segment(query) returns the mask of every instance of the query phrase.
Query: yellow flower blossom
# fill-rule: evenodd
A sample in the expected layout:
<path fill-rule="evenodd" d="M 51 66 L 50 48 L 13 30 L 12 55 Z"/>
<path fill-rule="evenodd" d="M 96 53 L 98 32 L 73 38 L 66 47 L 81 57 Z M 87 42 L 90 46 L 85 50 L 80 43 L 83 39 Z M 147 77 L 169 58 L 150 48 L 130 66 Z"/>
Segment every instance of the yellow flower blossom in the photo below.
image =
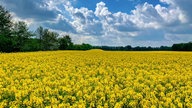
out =
<path fill-rule="evenodd" d="M 51 108 L 91 108 L 95 107 L 99 108 L 119 108 L 123 107 L 140 108 L 192 108 L 192 53 L 190 52 L 120 52 L 100 51 L 94 50 L 96 51 L 56 51 L 34 52 L 0 54 L 0 108 L 9 107 L 16 108 L 20 107 Z"/>

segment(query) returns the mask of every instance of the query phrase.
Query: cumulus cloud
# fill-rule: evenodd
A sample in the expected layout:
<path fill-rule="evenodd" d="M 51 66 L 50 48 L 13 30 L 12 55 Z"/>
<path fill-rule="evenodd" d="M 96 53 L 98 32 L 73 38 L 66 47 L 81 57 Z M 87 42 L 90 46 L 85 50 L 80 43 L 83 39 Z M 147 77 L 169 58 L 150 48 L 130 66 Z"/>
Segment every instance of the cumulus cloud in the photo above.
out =
<path fill-rule="evenodd" d="M 192 34 L 190 29 L 192 26 L 192 14 L 190 11 L 192 8 L 192 0 L 160 0 L 161 3 L 165 3 L 166 7 L 161 4 L 154 5 L 147 2 L 141 4 L 140 0 L 136 0 L 138 4 L 136 6 L 130 13 L 117 12 L 115 13 L 111 12 L 110 10 L 104 2 L 100 2 L 96 4 L 95 10 L 91 10 L 86 7 L 82 7 L 78 8 L 74 6 L 77 0 L 39 0 L 2 0 L 0 3 L 4 5 L 13 15 L 15 20 L 23 19 L 28 22 L 28 24 L 34 27 L 38 25 L 42 25 L 53 30 L 57 30 L 63 33 L 70 34 L 76 44 L 77 43 L 85 42 L 95 45 L 125 45 L 130 44 L 134 46 L 141 45 L 149 45 L 153 46 L 162 45 L 171 45 L 172 43 L 182 41 L 180 42 L 186 41 L 191 39 L 190 35 Z M 133 2 L 135 0 L 127 0 Z"/>
<path fill-rule="evenodd" d="M 139 42 L 145 45 L 160 45 L 160 43 L 164 43 L 164 45 L 171 45 L 173 42 L 168 37 L 167 39 L 167 34 L 173 34 L 170 32 L 180 32 L 180 33 L 184 31 L 179 26 L 187 23 L 187 19 L 186 15 L 181 8 L 172 3 L 172 1 L 160 1 L 169 4 L 167 7 L 164 7 L 159 4 L 155 6 L 146 2 L 147 3 L 137 5 L 134 10 L 131 11 L 131 14 L 120 12 L 114 13 L 110 12 L 108 8 L 104 2 L 100 2 L 96 4 L 95 12 L 86 8 L 75 8 L 69 5 L 65 7 L 70 14 L 72 19 L 71 23 L 76 29 L 79 34 L 83 34 L 87 37 L 96 35 L 93 40 L 98 44 L 105 45 L 109 45 L 110 43 L 113 45 L 124 45 L 130 43 L 137 45 L 139 45 Z M 89 42 L 90 38 L 85 38 L 84 39 L 82 35 L 83 41 Z M 188 25 L 184 26 L 180 26 L 185 28 L 189 27 Z M 188 32 L 188 30 L 185 31 Z"/>
<path fill-rule="evenodd" d="M 182 21 L 183 19 L 183 22 L 188 22 L 186 21 L 191 22 L 192 20 L 192 15 L 191 11 L 192 7 L 191 8 L 192 4 L 192 1 L 190 0 L 159 0 L 162 2 L 168 4 L 172 7 L 174 7 L 178 8 L 181 12 L 183 14 L 179 14 L 181 15 L 179 16 Z"/>
<path fill-rule="evenodd" d="M 179 8 L 175 7 L 162 7 L 162 6 L 158 4 L 159 5 L 153 6 L 152 4 L 148 4 L 146 1 L 143 5 L 138 5 L 135 10 L 132 10 L 132 19 L 133 23 L 134 23 L 140 28 L 152 28 L 156 29 L 163 28 L 166 26 L 173 26 L 177 25 L 181 23 L 185 23 L 186 21 L 185 15 L 182 12 Z"/>
<path fill-rule="evenodd" d="M 77 33 L 88 35 L 101 35 L 102 31 L 102 26 L 101 22 L 98 21 L 95 16 L 93 11 L 83 7 L 78 9 L 79 8 L 75 8 L 71 6 L 65 6 L 65 8 L 69 13 L 69 14 L 71 17 L 72 18 L 71 22 L 76 29 Z"/>
<path fill-rule="evenodd" d="M 107 7 L 106 7 L 104 2 L 99 2 L 101 3 L 97 3 L 96 7 L 95 14 L 97 17 L 102 17 L 100 18 L 104 17 L 107 17 L 111 15 L 111 12 L 109 12 Z"/>
<path fill-rule="evenodd" d="M 97 2 L 96 8 L 94 13 L 96 17 L 97 16 L 102 23 L 103 28 L 103 32 L 104 31 L 106 32 L 102 35 L 104 36 L 108 36 L 116 34 L 114 35 L 116 36 L 135 36 L 138 34 L 134 32 L 137 31 L 137 27 L 130 21 L 130 15 L 129 15 L 125 13 L 120 12 L 114 13 L 110 12 L 106 6 L 107 5 L 103 2 L 99 2 L 98 4 Z"/>
<path fill-rule="evenodd" d="M 135 25 L 136 23 L 137 27 L 142 28 L 153 28 L 157 29 L 161 27 L 161 25 L 159 23 L 162 19 L 159 14 L 158 14 L 156 10 L 153 6 L 154 5 L 148 4 L 146 1 L 143 5 L 139 5 L 135 7 L 137 8 L 134 10 L 132 10 L 131 20 Z"/>

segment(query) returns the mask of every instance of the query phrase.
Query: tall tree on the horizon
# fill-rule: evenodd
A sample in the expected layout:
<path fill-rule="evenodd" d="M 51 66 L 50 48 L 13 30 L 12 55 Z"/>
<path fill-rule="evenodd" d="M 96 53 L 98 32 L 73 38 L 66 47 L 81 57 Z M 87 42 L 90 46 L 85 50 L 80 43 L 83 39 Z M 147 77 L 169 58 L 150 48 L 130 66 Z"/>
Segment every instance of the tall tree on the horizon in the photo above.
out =
<path fill-rule="evenodd" d="M 57 38 L 59 35 L 59 34 L 55 32 L 49 31 L 49 29 L 44 29 L 44 34 L 42 38 L 43 42 L 43 46 L 44 50 L 52 50 L 57 49 Z"/>
<path fill-rule="evenodd" d="M 10 13 L 6 10 L 5 9 L 5 8 L 0 5 L 0 51 L 7 52 L 11 52 L 13 49 L 13 42 L 11 34 L 12 34 L 11 28 L 12 26 L 11 17 Z"/>
<path fill-rule="evenodd" d="M 63 50 L 70 49 L 73 47 L 73 44 L 71 39 L 69 35 L 66 35 L 58 39 L 59 47 L 59 49 Z"/>
<path fill-rule="evenodd" d="M 5 10 L 5 8 L 0 5 L 0 35 L 7 36 L 7 37 L 11 36 L 11 26 L 12 28 L 11 16 L 9 12 L 10 11 Z"/>
<path fill-rule="evenodd" d="M 49 29 L 44 29 L 41 25 L 38 29 L 37 27 L 36 34 L 38 40 L 39 38 L 40 44 L 41 51 L 42 50 L 50 50 L 57 49 L 57 37 L 60 35 L 58 33 L 50 31 Z"/>
<path fill-rule="evenodd" d="M 36 32 L 36 38 L 39 39 L 39 44 L 40 42 L 39 46 L 40 44 L 40 49 L 43 49 L 43 41 L 42 40 L 44 32 L 44 28 L 41 26 L 37 28 L 35 32 Z"/>
<path fill-rule="evenodd" d="M 16 50 L 17 51 L 22 51 L 22 47 L 26 44 L 27 44 L 27 40 L 33 36 L 33 35 L 29 30 L 26 23 L 22 21 L 18 21 L 20 22 L 15 23 L 13 27 L 13 31 L 12 29 L 13 33 L 14 43 L 14 47 Z"/>

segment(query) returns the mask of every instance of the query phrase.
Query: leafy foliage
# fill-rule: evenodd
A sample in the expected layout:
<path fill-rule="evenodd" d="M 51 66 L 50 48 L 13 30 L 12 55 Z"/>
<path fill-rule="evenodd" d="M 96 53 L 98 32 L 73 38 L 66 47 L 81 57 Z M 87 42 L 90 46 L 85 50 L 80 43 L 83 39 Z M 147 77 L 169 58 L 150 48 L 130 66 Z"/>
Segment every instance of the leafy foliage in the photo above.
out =
<path fill-rule="evenodd" d="M 6 10 L 0 5 L 0 35 L 5 36 L 7 38 L 11 36 L 11 30 L 12 26 L 11 17 L 10 13 Z"/>
<path fill-rule="evenodd" d="M 172 49 L 175 51 L 192 51 L 192 42 L 188 42 L 190 43 L 183 43 L 177 44 L 173 44 Z"/>
<path fill-rule="evenodd" d="M 24 48 L 22 47 L 26 46 L 27 43 L 28 45 L 28 41 L 31 36 L 33 36 L 33 34 L 29 31 L 27 26 L 25 22 L 24 22 L 18 21 L 20 22 L 15 23 L 12 30 L 14 32 L 12 33 L 14 40 L 14 49 L 17 51 L 23 51 Z"/>
<path fill-rule="evenodd" d="M 72 49 L 73 44 L 69 35 L 65 35 L 67 36 L 63 36 L 63 37 L 58 39 L 59 45 L 59 49 L 63 50 Z"/>
<path fill-rule="evenodd" d="M 6 11 L 0 4 L 0 51 L 7 52 L 11 52 L 13 49 L 13 43 L 11 35 L 12 34 L 11 30 L 12 24 L 11 20 L 11 16 L 8 11 Z"/>

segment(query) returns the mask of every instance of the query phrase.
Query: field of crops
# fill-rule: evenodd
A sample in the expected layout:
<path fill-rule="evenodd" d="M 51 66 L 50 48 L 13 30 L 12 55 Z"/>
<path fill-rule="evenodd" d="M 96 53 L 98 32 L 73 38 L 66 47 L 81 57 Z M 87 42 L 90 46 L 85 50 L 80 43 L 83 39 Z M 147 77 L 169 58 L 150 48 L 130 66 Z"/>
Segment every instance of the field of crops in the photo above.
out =
<path fill-rule="evenodd" d="M 102 108 L 122 108 L 120 107 L 129 108 L 192 108 L 192 52 L 111 52 L 94 50 L 92 51 L 62 51 L 42 52 L 18 53 L 0 54 L 0 108 L 7 107 L 19 107 L 26 108 L 24 107 L 43 108 L 45 107 L 50 108 L 66 108 L 70 107 L 75 108 L 82 108 L 86 107 L 95 108 L 93 107 Z"/>

